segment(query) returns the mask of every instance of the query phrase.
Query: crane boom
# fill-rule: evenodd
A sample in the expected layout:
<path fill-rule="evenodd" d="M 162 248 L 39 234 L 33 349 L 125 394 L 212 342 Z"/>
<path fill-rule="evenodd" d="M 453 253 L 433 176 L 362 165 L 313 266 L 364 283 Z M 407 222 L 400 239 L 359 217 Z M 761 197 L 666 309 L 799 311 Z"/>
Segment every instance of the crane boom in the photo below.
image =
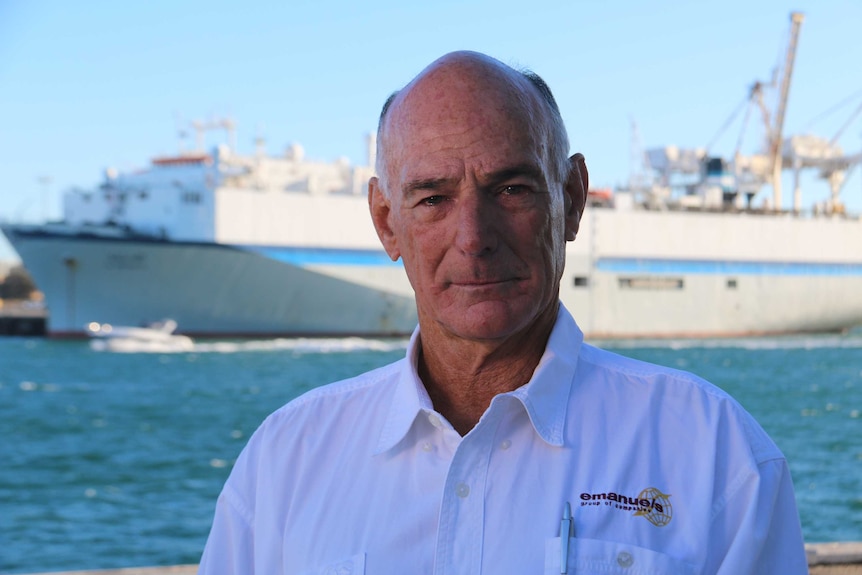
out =
<path fill-rule="evenodd" d="M 770 140 L 770 154 L 772 170 L 773 200 L 774 209 L 780 210 L 782 202 L 781 185 L 783 127 L 786 110 L 800 27 L 804 19 L 804 14 L 797 12 L 791 12 L 791 30 L 786 54 L 784 70 L 780 89 L 778 105 L 775 118 L 775 123 Z"/>

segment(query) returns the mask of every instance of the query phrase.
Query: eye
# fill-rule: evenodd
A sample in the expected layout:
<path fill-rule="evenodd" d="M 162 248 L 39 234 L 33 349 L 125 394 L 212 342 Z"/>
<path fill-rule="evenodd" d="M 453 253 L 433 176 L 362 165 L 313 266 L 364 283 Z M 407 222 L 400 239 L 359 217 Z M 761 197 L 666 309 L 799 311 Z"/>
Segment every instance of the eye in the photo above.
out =
<path fill-rule="evenodd" d="M 510 209 L 524 209 L 532 207 L 536 202 L 538 195 L 534 187 L 529 185 L 521 184 L 507 184 L 499 188 L 497 197 L 500 204 Z"/>
<path fill-rule="evenodd" d="M 511 196 L 515 195 L 524 194 L 529 191 L 526 186 L 518 185 L 508 185 L 503 187 L 500 193 Z"/>
<path fill-rule="evenodd" d="M 420 202 L 421 205 L 430 206 L 435 206 L 441 204 L 446 198 L 442 195 L 432 195 L 422 199 Z"/>

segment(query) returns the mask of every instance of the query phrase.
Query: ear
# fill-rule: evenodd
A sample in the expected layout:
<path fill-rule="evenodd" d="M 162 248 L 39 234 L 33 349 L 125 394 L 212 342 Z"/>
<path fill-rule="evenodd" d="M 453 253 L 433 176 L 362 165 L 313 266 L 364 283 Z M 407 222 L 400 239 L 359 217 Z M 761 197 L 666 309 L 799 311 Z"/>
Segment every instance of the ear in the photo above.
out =
<path fill-rule="evenodd" d="M 373 224 L 384 249 L 392 261 L 397 261 L 400 256 L 400 251 L 397 245 L 397 237 L 390 224 L 391 208 L 391 201 L 387 198 L 382 189 L 378 177 L 373 177 L 369 180 L 368 189 L 368 202 Z"/>
<path fill-rule="evenodd" d="M 579 152 L 569 158 L 570 167 L 568 177 L 564 188 L 566 211 L 566 241 L 574 241 L 579 228 L 579 223 L 584 211 L 589 187 L 589 178 L 584 156 Z"/>

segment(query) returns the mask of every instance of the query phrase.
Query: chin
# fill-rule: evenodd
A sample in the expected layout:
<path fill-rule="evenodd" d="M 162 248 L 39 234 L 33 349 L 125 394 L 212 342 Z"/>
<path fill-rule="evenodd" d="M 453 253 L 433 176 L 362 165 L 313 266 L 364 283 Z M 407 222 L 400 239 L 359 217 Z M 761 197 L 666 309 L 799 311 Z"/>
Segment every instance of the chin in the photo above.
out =
<path fill-rule="evenodd" d="M 495 340 L 504 339 L 528 327 L 540 319 L 540 310 L 533 305 L 523 308 L 513 305 L 513 301 L 485 301 L 470 306 L 449 316 L 450 331 L 465 339 L 482 340 Z"/>

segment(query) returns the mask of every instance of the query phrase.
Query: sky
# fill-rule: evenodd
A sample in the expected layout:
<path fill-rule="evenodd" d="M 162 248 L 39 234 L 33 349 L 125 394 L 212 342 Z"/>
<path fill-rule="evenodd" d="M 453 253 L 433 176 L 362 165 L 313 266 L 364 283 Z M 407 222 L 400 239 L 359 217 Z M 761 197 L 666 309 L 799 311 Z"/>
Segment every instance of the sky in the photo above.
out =
<path fill-rule="evenodd" d="M 0 220 L 32 222 L 60 218 L 63 191 L 97 186 L 106 168 L 125 170 L 146 166 L 153 156 L 178 152 L 182 143 L 177 133 L 191 121 L 230 117 L 237 125 L 238 152 L 252 153 L 256 137 L 264 137 L 268 153 L 279 154 L 291 143 L 301 143 L 308 158 L 329 161 L 342 157 L 363 165 L 366 159 L 365 136 L 374 130 L 382 102 L 437 57 L 453 50 L 472 49 L 540 74 L 552 88 L 568 128 L 573 150 L 585 153 L 594 187 L 624 185 L 637 166 L 641 150 L 668 145 L 708 148 L 712 153 L 730 155 L 741 139 L 744 150 L 753 151 L 762 145 L 763 133 L 754 110 L 747 124 L 742 121 L 749 88 L 755 80 L 769 81 L 785 54 L 792 10 L 804 12 L 785 123 L 785 134 L 810 133 L 837 140 L 848 154 L 862 152 L 862 119 L 845 126 L 862 102 L 862 43 L 858 39 L 862 8 L 861 0 L 726 0 L 722 1 L 506 0 L 365 1 L 301 0 L 226 2 L 215 0 L 125 2 L 93 0 L 0 0 Z M 851 210 L 862 212 L 862 176 L 854 172 L 844 188 L 844 200 Z M 829 196 L 824 182 L 804 180 L 806 205 Z M 0 237 L 0 260 L 15 258 L 10 246 Z M 774 90 L 766 95 L 770 106 L 777 100 Z M 793 194 L 785 183 L 785 200 Z M 214 135 L 206 145 L 221 143 Z"/>

